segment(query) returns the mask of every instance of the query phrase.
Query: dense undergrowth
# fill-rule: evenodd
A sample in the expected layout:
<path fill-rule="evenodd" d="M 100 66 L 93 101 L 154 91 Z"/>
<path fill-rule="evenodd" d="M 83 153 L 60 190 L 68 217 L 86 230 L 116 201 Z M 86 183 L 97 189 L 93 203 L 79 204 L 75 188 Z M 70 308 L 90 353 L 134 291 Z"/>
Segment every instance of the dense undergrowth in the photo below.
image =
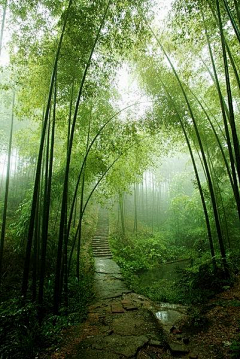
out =
<path fill-rule="evenodd" d="M 76 257 L 73 258 L 73 264 L 68 283 L 68 306 L 63 305 L 58 315 L 53 315 L 52 310 L 53 297 L 54 275 L 50 274 L 45 284 L 45 298 L 41 312 L 36 300 L 32 302 L 32 297 L 29 296 L 26 300 L 19 296 L 19 287 L 21 283 L 20 270 L 22 263 L 20 259 L 21 255 L 13 246 L 8 248 L 6 254 L 14 264 L 11 268 L 11 272 L 6 269 L 6 277 L 4 281 L 0 297 L 0 359 L 11 358 L 15 359 L 36 358 L 41 353 L 48 349 L 53 351 L 55 347 L 59 345 L 62 339 L 63 332 L 67 327 L 78 324 L 85 320 L 87 313 L 87 307 L 92 300 L 94 295 L 92 291 L 94 270 L 93 269 L 93 258 L 89 239 L 94 231 L 96 219 L 91 216 L 91 220 L 83 231 L 82 252 L 80 264 L 80 278 L 79 283 L 74 272 Z M 48 270 L 51 271 L 51 259 L 49 257 Z M 33 283 L 30 282 L 30 288 Z"/>
<path fill-rule="evenodd" d="M 155 301 L 188 304 L 200 304 L 204 303 L 215 294 L 227 288 L 233 284 L 235 275 L 238 270 L 237 261 L 238 255 L 228 257 L 229 268 L 229 277 L 226 278 L 223 268 L 221 260 L 216 257 L 217 269 L 214 270 L 211 259 L 206 253 L 201 255 L 195 250 L 190 250 L 185 246 L 180 247 L 171 242 L 167 245 L 167 241 L 161 233 L 154 233 L 142 232 L 138 234 L 130 234 L 123 236 L 118 233 L 112 234 L 110 241 L 115 260 L 120 265 L 125 279 L 130 287 L 135 291 L 146 296 Z"/>
<path fill-rule="evenodd" d="M 64 328 L 82 322 L 86 317 L 86 309 L 87 305 L 92 298 L 92 273 L 84 273 L 79 284 L 77 283 L 70 283 L 69 299 L 70 303 L 68 310 L 62 310 L 59 316 L 50 314 L 50 308 L 45 308 L 46 312 L 43 320 L 40 324 L 39 319 L 38 305 L 28 302 L 23 303 L 21 299 L 14 298 L 7 302 L 3 302 L 0 307 L 1 326 L 0 327 L 0 340 L 1 344 L 0 355 L 1 358 L 34 358 L 40 352 L 50 347 L 54 348 L 61 340 L 61 333 Z"/>

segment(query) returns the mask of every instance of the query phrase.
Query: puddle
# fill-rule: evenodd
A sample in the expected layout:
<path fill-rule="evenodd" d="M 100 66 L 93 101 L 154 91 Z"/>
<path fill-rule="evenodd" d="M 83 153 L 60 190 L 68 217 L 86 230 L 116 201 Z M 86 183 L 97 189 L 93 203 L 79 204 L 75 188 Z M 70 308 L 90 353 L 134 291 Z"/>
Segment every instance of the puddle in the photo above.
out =
<path fill-rule="evenodd" d="M 161 311 L 164 310 L 166 311 L 171 310 L 179 312 L 183 314 L 186 314 L 187 308 L 186 306 L 179 304 L 162 303 L 158 303 L 157 307 L 156 305 L 157 310 Z"/>
<path fill-rule="evenodd" d="M 186 317 L 187 311 L 187 307 L 184 306 L 179 304 L 161 303 L 156 307 L 157 312 L 156 310 L 155 314 L 156 318 L 161 322 L 161 324 L 167 327 L 169 326 L 170 327 L 174 325 L 180 320 Z"/>
<path fill-rule="evenodd" d="M 158 320 L 160 320 L 162 324 L 167 324 L 172 325 L 180 319 L 182 318 L 182 313 L 179 312 L 174 310 L 167 310 L 163 311 L 160 311 L 156 313 L 155 314 Z"/>

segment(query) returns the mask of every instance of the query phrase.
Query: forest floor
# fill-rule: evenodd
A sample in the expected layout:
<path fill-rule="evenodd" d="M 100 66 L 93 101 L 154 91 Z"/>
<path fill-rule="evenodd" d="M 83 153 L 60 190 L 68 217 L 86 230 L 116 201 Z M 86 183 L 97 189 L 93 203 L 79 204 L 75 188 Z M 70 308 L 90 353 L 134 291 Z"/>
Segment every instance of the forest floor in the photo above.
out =
<path fill-rule="evenodd" d="M 148 359 L 155 359 L 160 358 L 164 359 L 177 358 L 202 359 L 223 359 L 232 358 L 230 347 L 234 340 L 240 340 L 239 330 L 240 326 L 240 276 L 236 278 L 234 286 L 217 295 L 202 306 L 189 308 L 182 306 L 163 303 L 156 303 L 145 297 L 129 290 L 123 280 L 119 266 L 112 260 L 107 241 L 107 223 L 102 228 L 98 227 L 104 221 L 100 220 L 93 244 L 95 254 L 95 274 L 94 283 L 95 301 L 88 308 L 88 315 L 85 322 L 68 328 L 62 332 L 61 344 L 56 350 L 51 349 L 40 357 L 44 359 L 50 358 L 55 359 L 121 359 L 125 358 Z M 101 258 L 97 258 L 97 253 L 101 253 Z M 235 359 L 240 357 L 235 355 Z"/>
<path fill-rule="evenodd" d="M 62 345 L 52 353 L 46 354 L 43 358 L 60 359 L 69 358 L 110 359 L 133 358 L 142 359 L 147 358 L 151 359 L 161 358 L 165 359 L 174 358 L 210 359 L 214 358 L 219 359 L 232 358 L 230 348 L 234 340 L 239 338 L 240 306 L 240 277 L 238 277 L 234 286 L 217 295 L 206 304 L 200 307 L 195 307 L 189 316 L 182 315 L 179 321 L 170 319 L 166 326 L 158 320 L 155 315 L 159 307 L 147 298 L 127 290 L 122 282 L 121 287 L 122 293 L 119 292 L 119 281 L 121 280 L 119 272 L 114 274 L 111 269 L 111 275 L 106 279 L 106 270 L 104 280 L 107 286 L 111 281 L 111 294 L 107 291 L 102 296 L 96 296 L 96 302 L 88 308 L 88 316 L 86 322 L 66 330 L 62 334 Z M 115 297 L 113 291 L 115 279 L 118 287 Z M 97 277 L 100 274 L 96 272 Z"/>

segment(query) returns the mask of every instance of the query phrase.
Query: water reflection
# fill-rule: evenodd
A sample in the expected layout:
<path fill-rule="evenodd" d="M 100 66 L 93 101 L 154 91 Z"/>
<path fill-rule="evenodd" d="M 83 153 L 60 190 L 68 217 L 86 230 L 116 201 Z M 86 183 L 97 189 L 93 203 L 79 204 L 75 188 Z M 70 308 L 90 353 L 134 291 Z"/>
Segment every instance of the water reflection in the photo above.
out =
<path fill-rule="evenodd" d="M 179 312 L 175 310 L 163 310 L 165 311 L 160 311 L 156 313 L 155 314 L 158 320 L 160 320 L 163 324 L 167 324 L 169 323 L 173 324 L 182 317 L 182 313 Z"/>

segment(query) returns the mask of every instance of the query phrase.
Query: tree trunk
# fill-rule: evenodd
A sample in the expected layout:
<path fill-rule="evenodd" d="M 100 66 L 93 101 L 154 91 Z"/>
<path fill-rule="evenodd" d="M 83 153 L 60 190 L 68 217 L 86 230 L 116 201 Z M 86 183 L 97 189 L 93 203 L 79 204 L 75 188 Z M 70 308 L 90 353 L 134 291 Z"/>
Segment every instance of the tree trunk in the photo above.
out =
<path fill-rule="evenodd" d="M 9 186 L 10 178 L 11 158 L 12 144 L 13 130 L 14 116 L 15 96 L 15 92 L 13 93 L 12 108 L 11 122 L 10 133 L 9 142 L 8 153 L 7 172 L 6 176 L 5 189 L 4 205 L 3 209 L 2 226 L 1 230 L 0 251 L 0 283 L 1 285 L 2 273 L 2 267 L 3 255 L 5 238 L 6 224 L 7 208 L 8 204 L 8 200 Z"/>

